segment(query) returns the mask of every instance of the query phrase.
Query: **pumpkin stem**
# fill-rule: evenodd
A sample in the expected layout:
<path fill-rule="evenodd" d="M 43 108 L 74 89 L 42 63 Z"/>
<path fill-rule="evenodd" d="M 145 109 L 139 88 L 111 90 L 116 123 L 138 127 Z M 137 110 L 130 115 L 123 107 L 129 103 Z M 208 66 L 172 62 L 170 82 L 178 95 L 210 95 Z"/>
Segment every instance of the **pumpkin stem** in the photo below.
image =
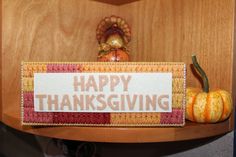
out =
<path fill-rule="evenodd" d="M 202 68 L 200 66 L 197 60 L 196 55 L 192 55 L 192 61 L 195 68 L 199 73 L 201 76 L 203 80 L 203 91 L 207 93 L 209 92 L 209 82 L 206 74 Z"/>

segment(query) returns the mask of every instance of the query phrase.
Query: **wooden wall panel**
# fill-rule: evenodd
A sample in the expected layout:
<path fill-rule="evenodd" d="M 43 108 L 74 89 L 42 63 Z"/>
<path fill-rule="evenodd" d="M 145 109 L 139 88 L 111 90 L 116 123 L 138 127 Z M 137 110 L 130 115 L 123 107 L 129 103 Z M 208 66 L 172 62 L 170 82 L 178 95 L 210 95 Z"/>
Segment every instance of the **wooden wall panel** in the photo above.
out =
<path fill-rule="evenodd" d="M 211 88 L 222 88 L 232 91 L 232 63 L 233 49 L 232 45 L 233 39 L 234 17 L 234 0 L 141 0 L 141 1 L 121 6 L 119 9 L 120 14 L 128 20 L 131 25 L 132 31 L 131 53 L 133 61 L 182 61 L 187 63 L 188 69 L 187 82 L 188 86 L 200 86 L 199 82 L 193 75 L 190 68 L 191 56 L 194 52 L 198 56 L 200 64 L 202 65 L 209 77 Z"/>

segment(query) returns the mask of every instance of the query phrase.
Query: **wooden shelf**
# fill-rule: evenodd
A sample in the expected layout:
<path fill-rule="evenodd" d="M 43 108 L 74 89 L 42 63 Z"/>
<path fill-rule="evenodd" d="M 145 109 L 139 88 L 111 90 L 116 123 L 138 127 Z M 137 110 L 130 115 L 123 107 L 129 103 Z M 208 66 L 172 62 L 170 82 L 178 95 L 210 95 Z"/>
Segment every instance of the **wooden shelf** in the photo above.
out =
<path fill-rule="evenodd" d="M 38 135 L 56 138 L 72 140 L 99 142 L 127 143 L 135 143 L 158 142 L 163 142 L 178 141 L 195 139 L 209 137 L 218 135 L 226 133 L 233 130 L 233 128 L 230 124 L 231 119 L 220 123 L 214 124 L 200 124 L 189 122 L 186 123 L 186 126 L 182 127 L 147 127 L 143 128 L 133 127 L 128 128 L 126 127 L 68 127 L 63 126 L 53 127 L 37 126 L 39 127 L 23 126 L 21 124 L 20 119 L 17 115 L 12 112 L 8 112 L 10 113 L 4 114 L 3 115 L 4 122 L 11 127 L 21 131 Z"/>

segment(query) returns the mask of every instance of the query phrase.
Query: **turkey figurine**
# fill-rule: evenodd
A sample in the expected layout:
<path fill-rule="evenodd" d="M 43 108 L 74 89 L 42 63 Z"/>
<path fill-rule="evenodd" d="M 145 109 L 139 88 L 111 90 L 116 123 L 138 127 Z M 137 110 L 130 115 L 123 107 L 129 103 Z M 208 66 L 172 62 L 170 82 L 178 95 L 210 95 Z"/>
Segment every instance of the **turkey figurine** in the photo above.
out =
<path fill-rule="evenodd" d="M 99 44 L 98 61 L 107 62 L 117 62 L 124 61 L 122 62 L 130 61 L 129 50 L 128 52 L 127 46 L 131 39 L 131 32 L 129 27 L 125 20 L 119 17 L 112 15 L 114 16 L 104 18 L 99 24 L 96 31 L 97 35 L 97 40 Z"/>

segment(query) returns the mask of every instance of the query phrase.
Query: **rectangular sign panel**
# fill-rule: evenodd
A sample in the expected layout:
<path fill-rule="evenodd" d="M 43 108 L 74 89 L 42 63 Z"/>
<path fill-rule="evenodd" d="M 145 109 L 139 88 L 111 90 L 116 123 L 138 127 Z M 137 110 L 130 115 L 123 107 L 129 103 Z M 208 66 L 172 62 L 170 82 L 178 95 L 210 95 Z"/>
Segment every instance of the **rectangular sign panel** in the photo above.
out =
<path fill-rule="evenodd" d="M 66 125 L 89 126 L 179 126 L 183 126 L 185 122 L 186 67 L 184 63 L 168 62 L 23 62 L 21 69 L 21 78 L 22 92 L 21 96 L 22 122 L 23 125 Z"/>
<path fill-rule="evenodd" d="M 40 112 L 172 112 L 172 73 L 65 73 L 34 73 L 34 110 Z"/>

